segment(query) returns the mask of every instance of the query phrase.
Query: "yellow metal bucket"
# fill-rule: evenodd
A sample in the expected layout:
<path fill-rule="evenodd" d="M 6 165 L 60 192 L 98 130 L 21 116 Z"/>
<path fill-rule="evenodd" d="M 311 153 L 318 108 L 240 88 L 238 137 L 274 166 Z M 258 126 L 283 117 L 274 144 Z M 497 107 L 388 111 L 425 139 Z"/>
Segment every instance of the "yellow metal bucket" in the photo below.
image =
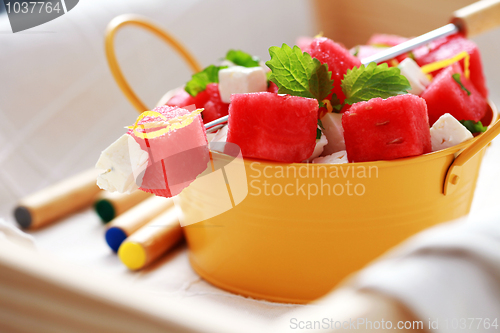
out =
<path fill-rule="evenodd" d="M 344 278 L 362 267 L 389 249 L 417 232 L 436 224 L 463 216 L 469 212 L 485 147 L 500 131 L 496 107 L 490 102 L 490 125 L 488 131 L 471 140 L 444 150 L 416 157 L 387 161 L 336 165 L 324 164 L 288 164 L 248 159 L 236 161 L 243 164 L 247 175 L 248 193 L 245 199 L 233 208 L 211 218 L 183 227 L 189 247 L 191 263 L 196 272 L 212 284 L 238 294 L 279 302 L 306 303 L 325 295 Z M 119 85 L 136 108 L 141 112 L 147 109 L 130 89 L 116 63 L 112 42 L 115 31 L 126 24 L 138 25 L 153 31 L 167 41 L 172 38 L 144 18 L 133 16 L 121 16 L 111 22 L 108 31 L 106 47 L 111 69 Z M 218 186 L 195 181 L 179 195 L 178 202 L 185 214 L 195 211 L 224 211 L 210 198 L 212 189 Z M 214 163 L 228 163 L 233 159 L 223 153 L 212 152 Z M 193 70 L 200 69 L 194 58 L 190 57 Z M 186 51 L 176 42 L 176 49 Z"/>

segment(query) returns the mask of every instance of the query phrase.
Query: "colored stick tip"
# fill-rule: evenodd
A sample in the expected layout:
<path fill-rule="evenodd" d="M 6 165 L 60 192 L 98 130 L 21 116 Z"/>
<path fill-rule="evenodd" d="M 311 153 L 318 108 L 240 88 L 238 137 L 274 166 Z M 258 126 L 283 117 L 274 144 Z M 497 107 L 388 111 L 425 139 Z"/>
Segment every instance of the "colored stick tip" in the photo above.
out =
<path fill-rule="evenodd" d="M 146 253 L 142 245 L 138 243 L 132 242 L 124 242 L 120 247 L 118 251 L 118 255 L 123 264 L 131 270 L 138 270 L 144 267 L 146 263 Z"/>
<path fill-rule="evenodd" d="M 17 222 L 22 228 L 26 229 L 30 228 L 30 227 L 32 223 L 32 217 L 30 212 L 27 207 L 19 206 L 15 208 L 14 212 L 14 216 Z"/>
<path fill-rule="evenodd" d="M 108 245 L 112 250 L 116 253 L 120 247 L 120 246 L 125 240 L 128 236 L 121 228 L 115 227 L 111 227 L 106 231 L 105 238 Z"/>
<path fill-rule="evenodd" d="M 103 200 L 99 200 L 94 204 L 94 208 L 96 212 L 104 223 L 107 223 L 111 221 L 115 216 L 115 210 L 111 202 L 105 199 L 101 199 Z"/>

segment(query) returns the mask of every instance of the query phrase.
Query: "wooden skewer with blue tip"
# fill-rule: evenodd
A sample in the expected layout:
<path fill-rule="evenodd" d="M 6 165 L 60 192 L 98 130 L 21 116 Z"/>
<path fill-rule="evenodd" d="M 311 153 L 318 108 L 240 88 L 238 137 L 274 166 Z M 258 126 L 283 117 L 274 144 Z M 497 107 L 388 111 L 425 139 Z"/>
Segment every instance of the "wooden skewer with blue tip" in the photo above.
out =
<path fill-rule="evenodd" d="M 152 220 L 168 209 L 173 206 L 173 200 L 169 198 L 158 197 L 154 196 L 145 200 L 111 221 L 105 234 L 106 241 L 110 248 L 115 252 L 117 252 L 122 243 L 130 236 L 150 221 Z"/>

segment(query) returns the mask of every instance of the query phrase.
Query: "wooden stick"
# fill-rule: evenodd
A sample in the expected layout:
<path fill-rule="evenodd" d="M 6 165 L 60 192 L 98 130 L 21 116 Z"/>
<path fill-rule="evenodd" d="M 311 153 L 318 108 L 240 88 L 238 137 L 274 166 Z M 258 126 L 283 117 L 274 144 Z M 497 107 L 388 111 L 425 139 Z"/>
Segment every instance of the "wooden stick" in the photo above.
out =
<path fill-rule="evenodd" d="M 500 0 L 481 0 L 454 12 L 452 22 L 459 27 L 459 29 L 465 33 L 468 37 L 472 37 L 481 33 L 499 26 L 500 24 Z"/>
<path fill-rule="evenodd" d="M 158 197 L 154 196 L 145 200 L 118 217 L 111 221 L 105 235 L 106 242 L 114 252 L 117 252 L 124 240 L 153 219 L 173 206 L 173 200 L 170 198 Z"/>
<path fill-rule="evenodd" d="M 103 191 L 97 195 L 95 199 L 94 208 L 96 212 L 101 218 L 104 223 L 106 223 L 112 220 L 129 209 L 143 201 L 148 198 L 152 197 L 154 195 L 138 190 L 137 190 L 130 194 L 126 194 L 115 192 L 111 192 Z"/>
<path fill-rule="evenodd" d="M 147 266 L 153 262 L 179 242 L 183 236 L 182 228 L 180 226 L 175 206 L 168 210 L 144 226 L 126 240 L 122 244 L 118 251 L 118 255 L 121 261 L 131 270 L 138 270 Z"/>
<path fill-rule="evenodd" d="M 30 195 L 22 199 L 14 211 L 14 216 L 19 225 L 23 228 L 28 229 L 35 229 L 40 228 L 74 212 L 91 205 L 96 195 L 100 190 L 96 183 L 96 179 L 98 171 L 91 169 L 55 184 L 40 191 Z"/>

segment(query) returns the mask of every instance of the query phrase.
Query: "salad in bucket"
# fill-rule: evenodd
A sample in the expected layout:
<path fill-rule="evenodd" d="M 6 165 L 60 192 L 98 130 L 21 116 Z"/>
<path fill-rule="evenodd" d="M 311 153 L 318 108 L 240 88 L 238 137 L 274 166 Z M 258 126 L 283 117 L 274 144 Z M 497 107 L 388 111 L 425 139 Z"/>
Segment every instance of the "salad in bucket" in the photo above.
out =
<path fill-rule="evenodd" d="M 309 163 L 336 164 L 391 160 L 418 156 L 449 148 L 469 140 L 486 130 L 492 117 L 479 51 L 475 44 L 459 33 L 445 37 L 382 63 L 362 64 L 363 59 L 406 40 L 399 36 L 376 34 L 366 44 L 349 50 L 330 39 L 322 37 L 300 39 L 297 46 L 274 46 L 269 49 L 270 59 L 265 63 L 256 57 L 240 50 L 230 50 L 219 64 L 209 66 L 197 73 L 163 105 L 141 114 L 133 126 L 102 153 L 95 167 L 103 170 L 98 179 L 98 185 L 105 190 L 129 193 L 138 189 L 165 197 L 176 196 L 210 166 L 210 151 L 205 126 L 209 127 L 219 119 L 227 117 L 227 124 L 210 138 L 211 142 L 225 142 L 238 146 L 244 159 L 254 159 L 285 163 Z"/>

